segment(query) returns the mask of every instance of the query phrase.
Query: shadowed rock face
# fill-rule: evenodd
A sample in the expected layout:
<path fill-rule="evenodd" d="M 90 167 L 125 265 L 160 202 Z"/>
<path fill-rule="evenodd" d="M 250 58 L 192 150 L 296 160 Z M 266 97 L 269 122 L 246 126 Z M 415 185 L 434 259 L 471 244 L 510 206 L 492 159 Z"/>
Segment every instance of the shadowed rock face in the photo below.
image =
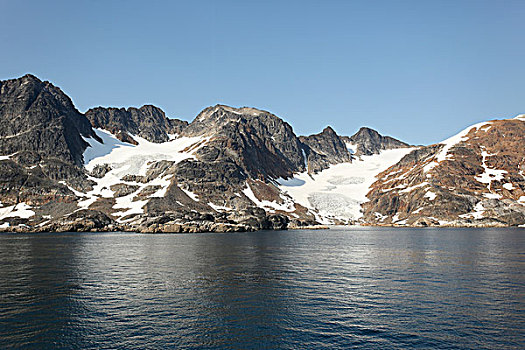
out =
<path fill-rule="evenodd" d="M 525 132 L 525 121 L 517 119 L 491 121 L 476 127 L 471 128 L 461 140 L 448 149 L 442 144 L 423 147 L 410 153 L 395 165 L 379 175 L 368 195 L 370 201 L 364 204 L 366 222 L 377 224 L 402 223 L 425 226 L 442 224 L 457 225 L 514 225 L 525 224 L 525 150 L 523 143 Z"/>
<path fill-rule="evenodd" d="M 271 113 L 252 108 L 235 108 L 219 105 L 204 109 L 188 127 L 183 130 L 182 135 L 191 137 L 198 136 L 207 136 L 212 137 L 205 146 L 198 150 L 197 156 L 200 160 L 208 162 L 221 161 L 233 162 L 251 177 L 265 179 L 291 176 L 293 172 L 300 172 L 305 170 L 305 164 L 303 156 L 302 146 L 289 124 Z"/>
<path fill-rule="evenodd" d="M 58 88 L 48 82 L 43 82 L 32 75 L 26 75 L 18 79 L 0 81 L 0 155 L 8 155 L 17 154 L 16 156 L 24 158 L 24 162 L 28 164 L 35 164 L 45 159 L 52 158 L 79 166 L 83 164 L 82 153 L 88 145 L 80 136 L 97 138 L 93 131 L 89 122 L 73 105 L 71 99 Z"/>
<path fill-rule="evenodd" d="M 379 154 L 383 150 L 410 147 L 410 145 L 391 137 L 380 135 L 377 131 L 363 126 L 357 133 L 349 137 L 343 137 L 343 140 L 348 143 L 356 145 L 356 156 Z"/>
<path fill-rule="evenodd" d="M 159 143 L 169 141 L 169 134 L 179 134 L 189 123 L 176 119 L 170 119 L 166 117 L 164 112 L 160 108 L 150 105 L 146 105 L 137 109 L 132 107 L 127 109 L 123 108 L 109 108 L 99 107 L 90 109 L 86 112 L 86 116 L 94 127 L 107 130 L 118 137 L 121 141 L 136 144 L 130 134 L 139 136 L 151 142 Z"/>
<path fill-rule="evenodd" d="M 317 172 L 327 168 L 331 165 L 352 161 L 351 155 L 342 139 L 332 128 L 328 126 L 321 133 L 308 136 L 301 136 L 300 141 L 304 144 L 308 159 L 308 168 L 309 172 Z"/>
<path fill-rule="evenodd" d="M 83 166 L 83 153 L 88 145 L 82 137 L 98 138 L 93 131 L 89 122 L 73 105 L 71 100 L 58 88 L 31 75 L 27 75 L 18 79 L 0 81 L 0 157 L 0 201 L 4 211 L 0 219 L 6 219 L 10 222 L 24 224 L 25 220 L 15 217 L 9 217 L 9 211 L 5 212 L 5 208 L 24 203 L 34 208 L 36 217 L 43 213 L 64 214 L 75 210 L 77 197 L 67 185 L 75 189 L 86 190 L 90 188 L 90 182 L 87 178 Z"/>

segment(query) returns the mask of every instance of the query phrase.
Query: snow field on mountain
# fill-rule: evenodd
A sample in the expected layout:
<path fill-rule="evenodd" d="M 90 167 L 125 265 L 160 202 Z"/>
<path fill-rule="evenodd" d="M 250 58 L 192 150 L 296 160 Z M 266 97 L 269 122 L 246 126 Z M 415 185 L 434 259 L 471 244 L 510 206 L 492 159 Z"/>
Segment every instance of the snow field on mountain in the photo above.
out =
<path fill-rule="evenodd" d="M 482 127 L 486 125 L 490 125 L 492 122 L 482 122 L 468 127 L 457 134 L 439 143 L 440 144 L 445 145 L 435 157 L 433 161 L 428 164 L 423 168 L 425 173 L 429 171 L 438 165 L 442 161 L 448 159 L 448 151 L 458 144 L 467 140 L 468 140 L 467 134 L 473 129 L 477 130 Z M 489 129 L 484 129 L 485 133 Z"/>
<path fill-rule="evenodd" d="M 25 203 L 22 202 L 15 205 L 6 207 L 2 207 L 2 205 L 0 202 L 0 219 L 3 219 L 11 217 L 28 218 L 35 215 L 35 211 L 31 210 L 31 206 Z"/>
<path fill-rule="evenodd" d="M 277 179 L 279 188 L 293 198 L 294 201 L 306 207 L 317 211 L 320 219 L 325 223 L 331 223 L 333 219 L 354 220 L 362 217 L 361 204 L 367 201 L 366 195 L 375 181 L 378 174 L 399 161 L 403 157 L 415 148 L 401 148 L 382 151 L 379 155 L 363 156 L 359 159 L 355 159 L 352 163 L 343 163 L 335 165 L 317 174 L 300 173 L 289 179 Z"/>
<path fill-rule="evenodd" d="M 101 178 L 88 177 L 96 183 L 92 190 L 86 193 L 82 193 L 70 188 L 77 195 L 85 198 L 78 203 L 80 209 L 86 209 L 99 198 L 114 198 L 114 193 L 109 187 L 118 184 L 134 185 L 139 187 L 133 193 L 120 197 L 115 197 L 114 209 L 123 209 L 114 214 L 121 217 L 133 214 L 142 214 L 147 200 L 133 200 L 146 186 L 160 186 L 160 189 L 148 197 L 163 197 L 170 183 L 171 175 L 163 176 L 146 183 L 122 180 L 123 175 L 137 175 L 142 176 L 146 175 L 148 168 L 156 161 L 166 160 L 177 163 L 183 160 L 195 157 L 193 152 L 204 144 L 205 138 L 199 137 L 181 137 L 159 144 L 150 142 L 138 136 L 132 136 L 139 145 L 133 145 L 122 142 L 115 138 L 112 134 L 105 130 L 95 129 L 96 134 L 102 139 L 103 143 L 91 138 L 84 138 L 90 145 L 84 153 L 85 167 L 90 172 L 98 165 L 108 164 L 112 169 Z M 198 144 L 197 148 L 191 147 Z"/>

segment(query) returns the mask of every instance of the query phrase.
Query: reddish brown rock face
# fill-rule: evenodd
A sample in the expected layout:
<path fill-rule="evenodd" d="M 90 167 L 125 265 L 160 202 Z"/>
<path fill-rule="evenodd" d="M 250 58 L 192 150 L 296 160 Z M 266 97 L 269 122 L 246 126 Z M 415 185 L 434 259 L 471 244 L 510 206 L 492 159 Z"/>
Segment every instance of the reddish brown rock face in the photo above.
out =
<path fill-rule="evenodd" d="M 379 175 L 368 195 L 370 201 L 364 204 L 365 219 L 368 223 L 381 224 L 436 225 L 440 223 L 447 225 L 517 225 L 525 224 L 525 126 L 525 121 L 519 119 L 493 120 L 473 127 L 456 143 L 447 145 L 439 144 L 421 148 L 407 155 L 398 163 Z"/>

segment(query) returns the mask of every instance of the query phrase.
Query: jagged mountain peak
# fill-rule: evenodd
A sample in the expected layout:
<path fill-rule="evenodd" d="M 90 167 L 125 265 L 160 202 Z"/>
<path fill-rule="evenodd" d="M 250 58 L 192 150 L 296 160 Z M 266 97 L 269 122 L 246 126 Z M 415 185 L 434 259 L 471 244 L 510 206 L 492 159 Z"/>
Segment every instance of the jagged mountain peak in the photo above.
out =
<path fill-rule="evenodd" d="M 90 109 L 86 112 L 86 116 L 94 127 L 104 129 L 109 131 L 122 141 L 130 143 L 137 143 L 131 135 L 135 135 L 143 138 L 150 142 L 159 143 L 168 141 L 172 135 L 180 134 L 183 129 L 189 124 L 185 121 L 167 118 L 163 110 L 156 106 L 148 104 L 139 108 L 133 107 L 124 108 L 106 107 L 98 107 Z"/>
<path fill-rule="evenodd" d="M 334 129 L 330 126 L 326 126 L 322 131 L 321 134 L 330 135 L 337 135 L 337 134 Z"/>
<path fill-rule="evenodd" d="M 332 127 L 327 126 L 320 133 L 307 136 L 300 136 L 299 138 L 305 147 L 305 151 L 307 156 L 308 171 L 312 173 L 318 172 L 327 168 L 331 165 L 347 162 L 351 162 L 351 155 L 346 146 L 342 138 L 334 131 Z"/>
<path fill-rule="evenodd" d="M 187 137 L 209 137 L 210 141 L 196 153 L 199 159 L 210 161 L 221 160 L 234 162 L 246 172 L 255 178 L 267 178 L 288 177 L 294 172 L 304 171 L 304 162 L 301 145 L 291 126 L 279 117 L 269 112 L 249 107 L 236 108 L 223 105 L 215 105 L 204 109 L 183 131 L 181 135 Z"/>
<path fill-rule="evenodd" d="M 43 81 L 31 74 L 27 74 L 20 78 L 0 81 L 0 139 L 0 154 L 14 154 L 20 152 L 31 152 L 34 162 L 40 157 L 51 157 L 79 165 L 83 164 L 82 157 L 83 150 L 88 146 L 81 136 L 97 138 L 88 120 L 77 110 L 72 101 L 62 90 L 47 81 Z"/>
<path fill-rule="evenodd" d="M 351 137 L 354 138 L 362 136 L 380 137 L 381 135 L 375 130 L 369 127 L 363 126 Z"/>
<path fill-rule="evenodd" d="M 43 82 L 43 81 L 33 74 L 29 73 L 28 73 L 23 76 L 17 79 L 23 80 L 21 81 L 26 81 L 31 80 L 29 81 Z M 16 80 L 15 78 L 14 80 Z"/>
<path fill-rule="evenodd" d="M 378 154 L 384 150 L 410 147 L 410 145 L 406 143 L 389 136 L 384 136 L 372 128 L 366 127 L 361 127 L 355 134 L 349 137 L 343 137 L 344 140 L 350 148 L 354 150 L 356 156 Z"/>
<path fill-rule="evenodd" d="M 277 123 L 284 124 L 289 126 L 289 124 L 270 112 L 251 107 L 242 107 L 238 108 L 220 104 L 208 107 L 202 110 L 197 116 L 189 125 L 189 126 L 185 131 L 186 134 L 211 134 L 215 133 L 226 125 L 232 123 L 245 123 L 250 120 L 256 119 L 263 120 L 273 120 Z"/>

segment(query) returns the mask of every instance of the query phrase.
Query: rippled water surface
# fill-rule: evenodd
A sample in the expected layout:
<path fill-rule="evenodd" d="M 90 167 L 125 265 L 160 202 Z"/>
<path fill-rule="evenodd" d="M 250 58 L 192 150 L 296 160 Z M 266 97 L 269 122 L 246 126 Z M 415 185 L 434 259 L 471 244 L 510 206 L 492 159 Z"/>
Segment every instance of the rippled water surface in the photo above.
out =
<path fill-rule="evenodd" d="M 433 348 L 496 349 L 525 348 L 525 229 L 399 229 L 354 228 L 317 231 L 295 231 L 228 234 L 148 235 L 119 233 L 0 235 L 0 348 L 118 348 L 122 349 L 167 348 L 292 348 L 296 349 L 335 348 Z"/>

